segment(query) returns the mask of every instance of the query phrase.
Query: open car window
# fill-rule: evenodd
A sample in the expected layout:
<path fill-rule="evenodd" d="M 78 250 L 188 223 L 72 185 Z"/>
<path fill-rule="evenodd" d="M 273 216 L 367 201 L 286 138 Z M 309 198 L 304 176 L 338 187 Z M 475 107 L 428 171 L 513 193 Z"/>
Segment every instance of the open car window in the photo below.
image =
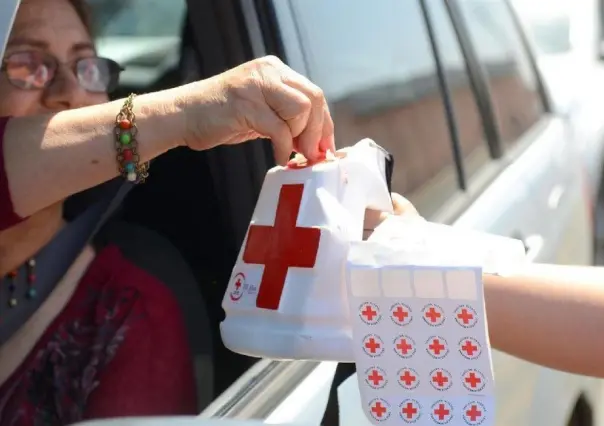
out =
<path fill-rule="evenodd" d="M 186 0 L 131 0 L 127 1 L 117 0 L 88 0 L 91 7 L 94 20 L 95 41 L 100 55 L 114 59 L 126 68 L 121 77 L 121 85 L 133 89 L 144 88 L 152 84 L 170 69 L 177 65 L 180 57 L 180 47 L 182 26 L 186 11 Z"/>

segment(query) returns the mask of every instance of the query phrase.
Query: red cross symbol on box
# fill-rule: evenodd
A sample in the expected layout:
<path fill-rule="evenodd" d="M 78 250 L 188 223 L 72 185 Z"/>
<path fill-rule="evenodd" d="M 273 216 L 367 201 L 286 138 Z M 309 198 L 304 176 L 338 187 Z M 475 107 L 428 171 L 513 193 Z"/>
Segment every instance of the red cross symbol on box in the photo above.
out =
<path fill-rule="evenodd" d="M 281 187 L 276 213 L 274 226 L 256 225 L 250 225 L 247 239 L 242 258 L 245 263 L 252 264 L 263 264 L 264 268 L 256 301 L 256 307 L 272 310 L 278 310 L 288 270 L 292 267 L 305 268 L 313 268 L 316 261 L 321 234 L 320 228 L 297 227 L 297 220 L 305 184 L 288 184 Z"/>
<path fill-rule="evenodd" d="M 407 423 L 413 423 L 418 420 L 421 411 L 421 407 L 418 401 L 411 399 L 405 399 L 400 405 L 400 415 L 403 420 Z"/>
<path fill-rule="evenodd" d="M 464 372 L 463 377 L 463 383 L 464 387 L 470 391 L 475 392 L 481 391 L 485 387 L 486 383 L 485 377 L 482 373 L 477 370 L 467 370 L 469 371 Z"/>
<path fill-rule="evenodd" d="M 419 386 L 420 381 L 418 378 L 419 376 L 416 371 L 408 367 L 403 367 L 405 368 L 400 369 L 397 374 L 398 378 L 398 383 L 404 388 L 408 390 L 412 390 Z"/>
<path fill-rule="evenodd" d="M 374 400 L 370 404 L 370 413 L 373 418 L 378 421 L 383 421 L 387 419 L 390 415 L 390 409 L 389 405 L 384 399 L 379 398 Z"/>
<path fill-rule="evenodd" d="M 452 407 L 450 403 L 446 401 L 441 400 L 432 405 L 431 410 L 431 416 L 434 421 L 439 424 L 445 424 L 449 422 L 452 418 L 453 414 L 452 413 Z"/>
<path fill-rule="evenodd" d="M 409 358 L 414 355 L 416 351 L 415 342 L 408 336 L 402 335 L 397 337 L 394 341 L 394 350 L 400 357 L 405 358 Z"/>
<path fill-rule="evenodd" d="M 400 303 L 396 303 L 391 307 L 390 312 L 391 318 L 394 323 L 398 325 L 405 325 L 410 323 L 412 319 L 411 311 L 410 307 L 404 304 Z"/>
<path fill-rule="evenodd" d="M 384 387 L 387 383 L 386 377 L 386 373 L 381 368 L 377 367 L 371 367 L 365 371 L 366 383 L 374 389 L 379 389 Z"/>
<path fill-rule="evenodd" d="M 468 306 L 462 305 L 456 309 L 455 314 L 455 318 L 457 323 L 463 327 L 470 328 L 474 326 L 478 322 L 478 317 L 476 311 L 472 308 Z"/>
<path fill-rule="evenodd" d="M 374 325 L 378 323 L 381 319 L 381 315 L 379 311 L 379 307 L 376 304 L 367 302 L 361 305 L 359 312 L 360 317 L 363 322 L 369 325 Z"/>
<path fill-rule="evenodd" d="M 437 305 L 433 304 L 428 304 L 422 309 L 423 318 L 426 323 L 431 326 L 439 326 L 443 324 L 445 320 L 444 312 L 442 308 Z"/>
<path fill-rule="evenodd" d="M 480 403 L 475 401 L 466 405 L 463 410 L 463 416 L 465 421 L 470 425 L 477 425 L 481 424 L 485 419 L 486 408 Z"/>
<path fill-rule="evenodd" d="M 363 349 L 366 354 L 372 357 L 378 356 L 382 354 L 384 350 L 384 346 L 382 341 L 377 335 L 371 334 L 366 336 L 363 340 Z"/>
<path fill-rule="evenodd" d="M 432 336 L 426 341 L 427 347 L 427 351 L 431 356 L 435 358 L 440 359 L 444 358 L 449 352 L 448 345 L 445 339 L 441 337 L 437 336 Z"/>
<path fill-rule="evenodd" d="M 460 352 L 465 358 L 470 359 L 475 359 L 479 357 L 481 353 L 481 346 L 479 342 L 475 339 L 471 337 L 467 337 L 462 339 L 459 344 L 459 348 Z"/>
<path fill-rule="evenodd" d="M 434 388 L 440 391 L 448 390 L 452 385 L 452 376 L 447 370 L 440 368 L 434 370 L 430 373 L 431 379 L 431 383 Z"/>

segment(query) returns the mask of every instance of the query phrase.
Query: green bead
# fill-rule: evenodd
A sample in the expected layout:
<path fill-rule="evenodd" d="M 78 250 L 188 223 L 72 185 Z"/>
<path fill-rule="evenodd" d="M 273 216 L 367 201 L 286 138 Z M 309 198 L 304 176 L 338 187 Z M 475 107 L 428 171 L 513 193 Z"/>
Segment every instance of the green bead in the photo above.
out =
<path fill-rule="evenodd" d="M 127 132 L 125 132 L 120 134 L 120 142 L 125 145 L 131 144 L 130 143 L 132 139 L 131 134 Z"/>
<path fill-rule="evenodd" d="M 37 292 L 35 288 L 29 288 L 27 293 L 27 297 L 30 299 L 34 299 L 37 295 Z"/>

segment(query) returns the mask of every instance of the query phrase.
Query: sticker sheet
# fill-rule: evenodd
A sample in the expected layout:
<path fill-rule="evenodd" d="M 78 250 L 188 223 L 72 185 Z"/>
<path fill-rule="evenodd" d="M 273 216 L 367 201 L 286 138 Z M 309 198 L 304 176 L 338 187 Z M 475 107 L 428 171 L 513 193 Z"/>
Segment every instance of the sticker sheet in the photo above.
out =
<path fill-rule="evenodd" d="M 363 267 L 348 264 L 347 285 L 353 331 L 354 352 L 361 398 L 365 414 L 373 424 L 396 425 L 494 425 L 494 386 L 490 346 L 488 340 L 483 294 L 482 269 L 472 267 L 414 266 Z"/>

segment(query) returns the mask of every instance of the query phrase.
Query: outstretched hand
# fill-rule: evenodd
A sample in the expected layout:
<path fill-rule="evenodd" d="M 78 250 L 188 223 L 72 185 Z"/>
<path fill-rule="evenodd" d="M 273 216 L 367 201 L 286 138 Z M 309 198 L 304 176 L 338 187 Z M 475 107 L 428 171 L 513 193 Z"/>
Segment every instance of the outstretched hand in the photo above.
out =
<path fill-rule="evenodd" d="M 329 150 L 335 151 L 333 123 L 323 91 L 305 77 L 295 72 L 276 57 L 268 56 L 241 65 L 212 78 L 195 83 L 188 90 L 188 94 L 184 96 L 188 132 L 185 142 L 192 149 L 205 149 L 218 145 L 239 143 L 259 137 L 270 138 L 273 142 L 276 163 L 285 165 L 293 151 L 299 152 L 312 161 L 317 160 Z"/>

